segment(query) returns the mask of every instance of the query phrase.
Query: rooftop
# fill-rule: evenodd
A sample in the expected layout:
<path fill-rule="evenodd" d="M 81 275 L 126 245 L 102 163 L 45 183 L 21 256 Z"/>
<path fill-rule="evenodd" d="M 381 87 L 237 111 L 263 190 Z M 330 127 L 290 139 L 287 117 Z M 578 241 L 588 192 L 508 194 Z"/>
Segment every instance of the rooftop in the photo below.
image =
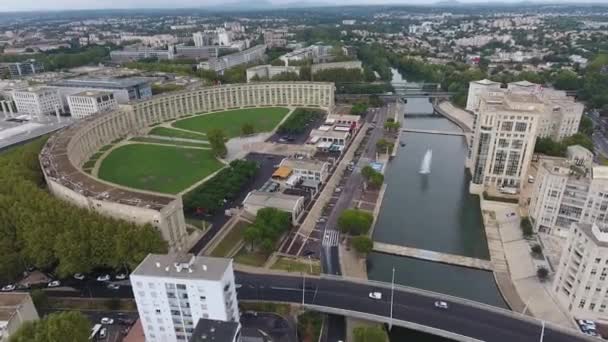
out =
<path fill-rule="evenodd" d="M 522 87 L 530 87 L 537 86 L 537 84 L 527 81 L 528 80 L 524 80 L 522 81 L 512 82 L 508 84 L 510 84 Z"/>
<path fill-rule="evenodd" d="M 113 92 L 94 90 L 89 90 L 81 92 L 74 94 L 69 96 L 80 97 L 97 97 L 105 95 L 111 95 L 112 93 Z"/>
<path fill-rule="evenodd" d="M 0 321 L 8 321 L 15 313 L 19 307 L 20 304 L 27 300 L 31 296 L 27 293 L 20 293 L 16 292 L 14 293 L 0 293 Z"/>
<path fill-rule="evenodd" d="M 50 83 L 51 86 L 64 87 L 87 87 L 98 88 L 119 89 L 132 87 L 153 82 L 155 78 L 139 77 L 117 78 L 99 78 L 81 77 L 79 78 L 74 78 L 61 80 Z"/>
<path fill-rule="evenodd" d="M 231 268 L 232 259 L 201 256 L 195 256 L 191 254 L 149 254 L 137 267 L 131 275 L 194 279 L 215 280 L 221 280 L 226 272 Z"/>
<path fill-rule="evenodd" d="M 596 245 L 600 247 L 608 247 L 608 231 L 607 227 L 603 226 L 601 227 L 595 224 L 581 223 L 573 223 L 577 225 L 578 229 L 582 232 Z"/>
<path fill-rule="evenodd" d="M 495 82 L 488 79 L 484 79 L 482 80 L 474 81 L 471 83 L 475 83 L 483 85 L 493 85 L 500 84 L 499 82 Z"/>
<path fill-rule="evenodd" d="M 592 169 L 592 178 L 595 179 L 604 179 L 608 180 L 608 166 L 594 166 Z"/>
<path fill-rule="evenodd" d="M 304 198 L 302 196 L 298 196 L 285 194 L 277 192 L 264 192 L 255 190 L 250 192 L 244 200 L 242 204 L 247 204 L 264 207 L 268 207 L 275 208 L 289 212 L 293 211 L 298 201 L 302 200 Z"/>
<path fill-rule="evenodd" d="M 309 159 L 298 159 L 284 158 L 281 163 L 281 167 L 286 167 L 292 169 L 301 169 L 317 171 L 322 171 L 326 164 L 327 163 L 319 160 Z"/>
<path fill-rule="evenodd" d="M 205 342 L 209 341 L 222 342 L 233 342 L 240 328 L 240 323 L 236 322 L 205 319 L 199 319 L 196 325 L 190 340 L 192 342 Z"/>

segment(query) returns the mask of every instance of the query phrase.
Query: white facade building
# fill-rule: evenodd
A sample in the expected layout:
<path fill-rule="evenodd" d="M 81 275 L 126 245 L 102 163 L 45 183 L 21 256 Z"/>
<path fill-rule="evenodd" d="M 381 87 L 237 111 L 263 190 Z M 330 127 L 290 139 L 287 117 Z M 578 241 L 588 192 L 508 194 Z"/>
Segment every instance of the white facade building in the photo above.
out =
<path fill-rule="evenodd" d="M 479 110 L 480 96 L 483 94 L 490 92 L 496 91 L 500 91 L 501 85 L 499 82 L 495 82 L 487 79 L 477 81 L 473 81 L 469 83 L 469 87 L 466 108 L 465 109 L 475 113 Z"/>
<path fill-rule="evenodd" d="M 574 157 L 569 160 L 562 158 L 544 158 L 539 161 L 538 171 L 531 197 L 529 213 L 535 230 L 565 237 L 569 235 L 570 228 L 573 223 L 596 223 L 602 225 L 608 224 L 608 166 L 597 166 L 590 168 L 590 162 L 582 163 L 580 159 Z"/>
<path fill-rule="evenodd" d="M 519 190 L 527 174 L 527 170 L 531 160 L 536 140 L 536 133 L 539 120 L 544 110 L 544 105 L 536 96 L 525 94 L 506 93 L 502 94 L 482 94 L 475 125 L 471 155 L 472 178 L 470 188 L 471 193 L 480 193 L 488 189 L 499 191 L 504 188 Z"/>
<path fill-rule="evenodd" d="M 100 91 L 87 91 L 79 93 L 67 97 L 68 103 L 72 117 L 79 118 L 79 119 L 98 113 L 103 113 L 118 109 L 118 104 L 112 92 Z"/>
<path fill-rule="evenodd" d="M 205 257 L 201 256 L 173 254 L 163 255 L 149 254 L 133 272 L 130 276 L 130 280 L 145 336 L 147 342 L 173 342 L 190 340 L 199 319 L 208 319 L 239 322 L 239 315 L 232 261 L 231 259 Z"/>
<path fill-rule="evenodd" d="M 288 168 L 296 175 L 302 179 L 306 179 L 318 181 L 324 183 L 329 175 L 330 164 L 327 162 L 319 160 L 305 160 L 289 158 L 286 158 L 281 161 L 280 165 Z"/>
<path fill-rule="evenodd" d="M 21 90 L 15 90 L 12 94 L 17 110 L 21 114 L 25 114 L 39 117 L 39 118 L 45 115 L 53 115 L 64 110 L 61 98 L 57 90 L 45 87 L 40 87 L 38 88 L 29 88 Z"/>
<path fill-rule="evenodd" d="M 283 73 L 295 73 L 299 75 L 300 71 L 300 66 L 284 66 L 262 65 L 247 68 L 246 73 L 247 82 L 250 82 L 253 77 L 257 76 L 263 80 L 271 80 L 273 77 Z"/>
<path fill-rule="evenodd" d="M 608 229 L 602 225 L 578 223 L 572 225 L 572 231 L 568 238 L 567 243 L 563 251 L 552 288 L 555 296 L 562 307 L 566 309 L 575 317 L 580 319 L 603 320 L 608 319 L 607 311 L 608 301 L 608 282 L 606 278 L 608 274 Z"/>
<path fill-rule="evenodd" d="M 304 211 L 305 198 L 302 196 L 291 195 L 278 192 L 269 192 L 254 190 L 249 193 L 243 201 L 243 206 L 245 211 L 253 215 L 257 214 L 258 210 L 265 208 L 275 208 L 290 213 L 292 224 L 296 225 L 298 220 Z"/>

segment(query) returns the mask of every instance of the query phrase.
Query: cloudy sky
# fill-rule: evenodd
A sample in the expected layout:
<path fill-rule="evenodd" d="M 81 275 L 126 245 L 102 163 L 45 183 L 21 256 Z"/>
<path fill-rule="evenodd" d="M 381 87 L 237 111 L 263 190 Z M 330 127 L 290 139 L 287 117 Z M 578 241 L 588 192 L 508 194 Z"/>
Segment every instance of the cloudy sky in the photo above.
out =
<path fill-rule="evenodd" d="M 250 4 L 259 0 L 238 1 L 240 0 L 0 0 L 0 11 L 43 10 L 84 9 L 136 8 L 159 8 L 198 7 L 211 6 L 236 2 L 244 2 Z M 384 4 L 388 3 L 411 4 L 429 4 L 437 0 L 332 0 L 331 3 L 336 5 L 349 4 Z M 486 2 L 502 3 L 516 1 L 514 0 L 505 1 L 497 0 L 460 0 L 460 2 L 469 2 L 473 3 Z M 294 0 L 268 0 L 274 4 L 283 4 L 297 2 Z M 298 5 L 303 2 L 324 3 L 328 0 L 297 0 Z M 604 3 L 608 0 L 585 0 L 585 2 Z M 554 0 L 554 2 L 564 2 L 567 0 Z M 571 0 L 568 2 L 578 2 L 581 0 Z"/>

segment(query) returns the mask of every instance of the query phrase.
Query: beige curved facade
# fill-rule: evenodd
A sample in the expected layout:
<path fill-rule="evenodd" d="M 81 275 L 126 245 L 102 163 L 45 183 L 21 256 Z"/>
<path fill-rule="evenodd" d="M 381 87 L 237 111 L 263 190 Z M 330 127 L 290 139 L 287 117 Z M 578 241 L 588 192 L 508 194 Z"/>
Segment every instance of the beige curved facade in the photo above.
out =
<path fill-rule="evenodd" d="M 316 106 L 331 110 L 334 105 L 334 83 L 296 82 L 273 82 L 266 83 L 238 84 L 199 88 L 194 90 L 172 93 L 136 102 L 109 113 L 86 118 L 50 137 L 39 156 L 41 166 L 50 191 L 56 196 L 74 204 L 106 215 L 140 224 L 149 223 L 157 227 L 173 251 L 186 248 L 186 230 L 181 197 L 151 193 L 134 189 L 129 190 L 98 179 L 82 171 L 80 166 L 102 147 L 118 139 L 145 133 L 146 129 L 151 125 L 196 113 L 207 112 L 235 108 L 263 106 Z"/>

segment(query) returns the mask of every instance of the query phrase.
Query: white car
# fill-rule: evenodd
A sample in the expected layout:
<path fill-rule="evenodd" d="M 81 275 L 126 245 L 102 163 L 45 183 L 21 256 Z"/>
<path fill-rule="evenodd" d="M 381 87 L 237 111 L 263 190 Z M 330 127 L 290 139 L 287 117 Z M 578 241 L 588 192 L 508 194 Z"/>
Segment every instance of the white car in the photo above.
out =
<path fill-rule="evenodd" d="M 14 291 L 16 288 L 16 286 L 12 284 L 8 284 L 10 285 L 7 285 L 1 288 L 2 293 L 3 292 L 7 292 Z"/>
<path fill-rule="evenodd" d="M 114 290 L 118 290 L 120 287 L 120 285 L 116 284 L 110 284 L 106 287 L 109 289 Z"/>
<path fill-rule="evenodd" d="M 53 281 L 49 282 L 47 286 L 50 287 L 59 287 L 61 284 L 62 283 L 58 280 Z"/>
<path fill-rule="evenodd" d="M 105 324 L 110 325 L 114 323 L 114 319 L 107 317 L 103 317 L 100 321 L 101 324 Z"/>
<path fill-rule="evenodd" d="M 369 298 L 373 299 L 378 300 L 382 299 L 382 293 L 380 292 L 370 292 L 369 294 Z"/>
<path fill-rule="evenodd" d="M 102 340 L 103 339 L 107 336 L 107 330 L 106 328 L 102 328 L 100 331 L 99 336 Z"/>
<path fill-rule="evenodd" d="M 77 273 L 73 275 L 73 278 L 79 280 L 83 280 L 85 279 L 85 275 L 81 273 Z"/>
<path fill-rule="evenodd" d="M 117 280 L 123 280 L 127 278 L 127 274 L 125 273 L 120 273 L 115 276 L 116 281 Z"/>
<path fill-rule="evenodd" d="M 448 309 L 448 304 L 444 301 L 435 301 L 434 306 L 437 308 L 444 309 Z"/>
<path fill-rule="evenodd" d="M 105 275 L 101 275 L 97 277 L 97 281 L 101 282 L 105 281 L 109 281 L 110 280 L 110 276 L 107 274 L 103 274 Z"/>

